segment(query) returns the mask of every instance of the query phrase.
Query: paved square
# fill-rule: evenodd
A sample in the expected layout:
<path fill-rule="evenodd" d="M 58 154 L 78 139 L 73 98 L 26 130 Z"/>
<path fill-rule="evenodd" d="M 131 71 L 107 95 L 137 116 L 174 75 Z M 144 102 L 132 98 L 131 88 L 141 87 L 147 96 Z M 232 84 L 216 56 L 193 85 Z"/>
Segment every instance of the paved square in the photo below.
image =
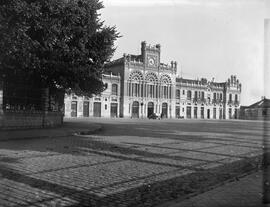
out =
<path fill-rule="evenodd" d="M 5 206 L 101 206 L 151 206 L 186 193 L 191 193 L 202 188 L 208 181 L 203 175 L 213 171 L 213 176 L 217 178 L 210 182 L 219 182 L 218 177 L 229 177 L 230 171 L 226 171 L 226 165 L 243 160 L 250 163 L 249 159 L 262 154 L 262 145 L 270 140 L 263 140 L 270 127 L 262 122 L 238 121 L 168 120 L 164 120 L 94 119 L 69 120 L 67 121 L 85 124 L 90 123 L 96 123 L 101 125 L 104 130 L 94 135 L 71 136 L 18 140 L 0 141 L 0 205 Z M 229 168 L 237 171 L 237 164 Z"/>

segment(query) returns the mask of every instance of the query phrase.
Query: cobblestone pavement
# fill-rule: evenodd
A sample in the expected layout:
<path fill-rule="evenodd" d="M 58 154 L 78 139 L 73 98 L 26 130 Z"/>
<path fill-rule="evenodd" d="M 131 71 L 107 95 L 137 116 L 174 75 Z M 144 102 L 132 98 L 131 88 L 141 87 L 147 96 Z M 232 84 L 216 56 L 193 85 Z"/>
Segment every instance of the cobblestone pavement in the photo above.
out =
<path fill-rule="evenodd" d="M 152 206 L 171 199 L 182 198 L 191 193 L 198 193 L 209 187 L 225 181 L 246 171 L 258 168 L 263 145 L 268 143 L 264 138 L 269 126 L 259 122 L 225 121 L 219 121 L 157 120 L 101 119 L 97 120 L 91 119 L 81 119 L 77 120 L 67 120 L 69 125 L 81 125 L 94 124 L 102 125 L 103 131 L 93 135 L 74 136 L 70 135 L 58 136 L 46 136 L 46 130 L 40 139 L 4 140 L 0 141 L 0 206 L 115 206 Z"/>
<path fill-rule="evenodd" d="M 192 197 L 181 202 L 173 202 L 160 206 L 161 207 L 221 207 L 269 207 L 270 204 L 262 204 L 262 198 L 263 194 L 262 187 L 262 172 L 256 172 L 234 181 L 218 187 L 206 192 L 196 196 Z"/>

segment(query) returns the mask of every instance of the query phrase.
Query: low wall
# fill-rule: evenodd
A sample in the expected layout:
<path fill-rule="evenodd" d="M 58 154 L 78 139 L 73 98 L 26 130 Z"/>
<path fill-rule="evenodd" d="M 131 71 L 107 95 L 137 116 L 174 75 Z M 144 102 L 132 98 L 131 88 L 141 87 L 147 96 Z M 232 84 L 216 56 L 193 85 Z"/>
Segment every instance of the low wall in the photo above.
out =
<path fill-rule="evenodd" d="M 0 129 L 19 129 L 38 128 L 42 128 L 53 127 L 57 126 L 62 125 L 63 121 L 63 113 L 61 112 L 52 112 L 32 111 L 4 111 L 0 116 Z"/>

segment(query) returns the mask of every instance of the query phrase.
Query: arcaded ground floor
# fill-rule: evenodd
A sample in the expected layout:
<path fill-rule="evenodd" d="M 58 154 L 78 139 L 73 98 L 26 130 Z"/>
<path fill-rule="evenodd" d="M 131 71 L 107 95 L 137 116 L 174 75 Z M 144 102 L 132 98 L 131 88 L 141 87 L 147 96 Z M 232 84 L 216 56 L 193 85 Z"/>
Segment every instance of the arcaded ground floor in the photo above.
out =
<path fill-rule="evenodd" d="M 239 107 L 225 107 L 221 105 L 213 106 L 215 105 L 204 105 L 200 104 L 196 105 L 192 104 L 176 104 L 173 102 L 167 100 L 163 100 L 159 101 L 149 100 L 143 101 L 139 99 L 129 100 L 125 100 L 123 104 L 118 101 L 114 102 L 108 101 L 105 98 L 104 101 L 96 100 L 97 101 L 81 100 L 69 100 L 65 99 L 65 118 L 74 117 L 96 117 L 115 118 L 119 117 L 130 118 L 147 118 L 153 114 L 153 113 L 163 118 L 175 118 L 198 119 L 239 119 Z"/>
<path fill-rule="evenodd" d="M 229 120 L 186 120 L 168 119 L 158 120 L 136 119 L 106 119 L 80 118 L 78 119 L 66 119 L 63 127 L 58 129 L 19 131 L 6 133 L 0 132 L 0 202 L 1 206 L 151 206 L 155 206 L 174 199 L 185 199 L 188 194 L 199 193 L 210 187 L 259 167 L 263 145 L 270 144 L 268 139 L 270 127 L 268 122 Z M 76 136 L 64 133 L 70 130 L 76 131 L 92 129 L 93 125 L 102 127 L 97 134 Z M 1 140 L 5 136 L 16 138 L 8 140 Z"/>

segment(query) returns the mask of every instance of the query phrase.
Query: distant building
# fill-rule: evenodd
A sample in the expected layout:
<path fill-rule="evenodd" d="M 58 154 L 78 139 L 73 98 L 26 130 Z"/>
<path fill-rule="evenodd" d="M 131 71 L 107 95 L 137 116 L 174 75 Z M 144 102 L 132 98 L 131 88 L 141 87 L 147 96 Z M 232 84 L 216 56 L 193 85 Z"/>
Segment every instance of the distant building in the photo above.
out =
<path fill-rule="evenodd" d="M 239 114 L 241 89 L 241 85 L 236 76 L 231 76 L 227 81 L 223 82 L 208 81 L 207 79 L 193 80 L 181 78 L 177 75 L 177 62 L 172 60 L 170 64 L 165 64 L 160 61 L 161 46 L 159 44 L 151 46 L 146 44 L 146 42 L 141 42 L 141 55 L 124 54 L 122 57 L 107 64 L 105 69 L 106 73 L 119 74 L 119 76 L 109 75 L 104 75 L 102 80 L 110 86 L 99 96 L 88 99 L 84 97 L 66 96 L 65 101 L 65 117 L 82 117 L 86 116 L 103 117 L 116 117 L 145 118 L 154 113 L 165 118 L 180 118 L 221 119 L 238 118 Z M 112 87 L 113 84 L 117 84 L 118 90 L 116 96 Z M 114 109 L 117 104 L 117 111 L 115 116 Z M 113 99 L 118 101 L 112 101 Z"/>
<path fill-rule="evenodd" d="M 254 120 L 270 120 L 270 99 L 266 99 L 264 96 L 261 100 L 249 106 L 241 106 L 240 111 L 240 117 L 241 119 Z"/>

